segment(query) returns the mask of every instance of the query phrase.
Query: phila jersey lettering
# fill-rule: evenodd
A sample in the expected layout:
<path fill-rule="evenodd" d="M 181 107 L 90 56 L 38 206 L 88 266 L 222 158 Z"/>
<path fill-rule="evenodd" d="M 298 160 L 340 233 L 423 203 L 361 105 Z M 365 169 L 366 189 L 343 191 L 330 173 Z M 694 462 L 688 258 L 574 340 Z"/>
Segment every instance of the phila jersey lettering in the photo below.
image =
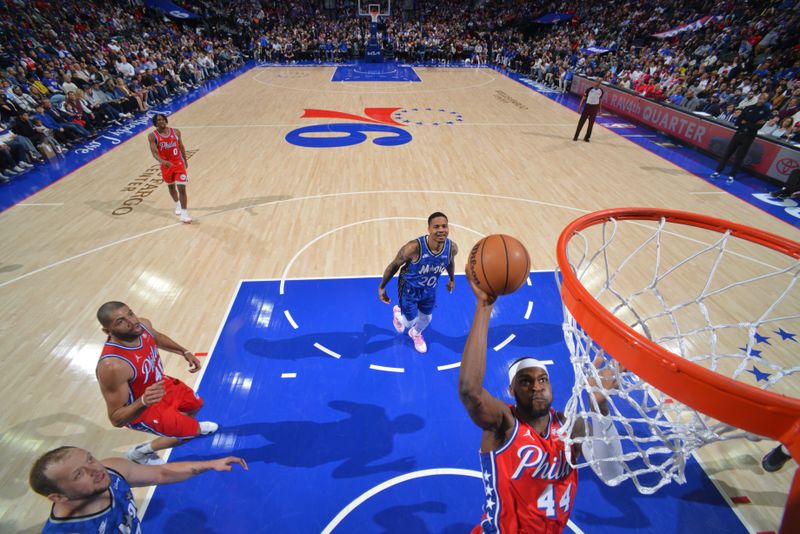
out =
<path fill-rule="evenodd" d="M 514 533 L 519 534 L 560 534 L 567 525 L 577 487 L 577 471 L 571 468 L 566 459 L 564 443 L 554 433 L 561 426 L 555 412 L 551 407 L 550 419 L 545 436 L 541 436 L 530 426 L 518 418 L 514 412 L 516 421 L 510 439 L 498 450 L 480 454 L 481 467 L 485 492 L 484 513 L 481 523 L 473 529 L 472 534 Z"/>
<path fill-rule="evenodd" d="M 179 141 L 177 136 L 171 127 L 167 136 L 161 136 L 156 129 L 154 131 L 159 157 L 164 160 L 172 162 L 183 162 L 182 156 L 179 145 Z"/>
<path fill-rule="evenodd" d="M 140 339 L 139 345 L 135 347 L 128 347 L 108 341 L 104 345 L 98 364 L 106 358 L 117 358 L 127 363 L 133 371 L 133 378 L 128 382 L 129 392 L 128 402 L 131 403 L 143 395 L 146 388 L 164 378 L 164 370 L 162 361 L 159 354 L 157 344 L 152 334 L 143 323 L 139 323 L 143 330 Z M 140 421 L 141 417 L 131 422 L 134 423 Z"/>

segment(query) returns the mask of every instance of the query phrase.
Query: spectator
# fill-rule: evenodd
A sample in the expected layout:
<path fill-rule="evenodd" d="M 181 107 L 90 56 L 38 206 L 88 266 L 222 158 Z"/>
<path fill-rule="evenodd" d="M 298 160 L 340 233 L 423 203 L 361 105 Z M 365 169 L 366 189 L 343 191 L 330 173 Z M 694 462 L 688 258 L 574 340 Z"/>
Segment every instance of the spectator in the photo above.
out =
<path fill-rule="evenodd" d="M 780 129 L 779 119 L 777 115 L 773 115 L 758 131 L 758 135 L 763 136 L 774 136 L 774 132 Z M 774 137 L 779 137 L 779 135 Z"/>
<path fill-rule="evenodd" d="M 9 96 L 9 100 L 19 109 L 30 112 L 34 110 L 38 102 L 31 96 L 22 92 L 22 88 L 18 85 L 14 86 L 10 95 Z"/>
<path fill-rule="evenodd" d="M 42 103 L 36 109 L 32 119 L 39 121 L 45 127 L 51 130 L 57 141 L 62 145 L 67 147 L 76 141 L 88 136 L 88 131 L 86 136 L 82 135 L 77 124 L 73 123 L 59 124 L 53 117 L 46 113 Z"/>
<path fill-rule="evenodd" d="M 51 140 L 46 133 L 35 127 L 31 120 L 27 111 L 24 111 L 19 114 L 12 127 L 12 131 L 19 136 L 23 136 L 30 140 L 42 155 L 61 154 L 61 148 L 56 144 L 52 144 Z"/>
<path fill-rule="evenodd" d="M 728 104 L 725 110 L 720 113 L 717 118 L 723 121 L 730 123 L 734 123 L 736 116 L 736 107 L 732 104 Z"/>

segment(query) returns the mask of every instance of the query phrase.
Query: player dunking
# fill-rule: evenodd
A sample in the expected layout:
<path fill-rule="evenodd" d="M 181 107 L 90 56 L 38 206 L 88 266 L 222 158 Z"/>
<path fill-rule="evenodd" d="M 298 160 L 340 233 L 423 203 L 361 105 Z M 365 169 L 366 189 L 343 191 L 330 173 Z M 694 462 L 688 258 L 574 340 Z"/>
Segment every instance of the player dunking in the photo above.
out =
<path fill-rule="evenodd" d="M 399 334 L 407 328 L 416 350 L 421 353 L 427 352 L 427 346 L 422 335 L 423 330 L 430 324 L 436 299 L 436 290 L 440 275 L 446 270 L 449 276 L 447 290 L 452 293 L 454 286 L 454 259 L 458 251 L 457 245 L 448 239 L 449 229 L 447 216 L 440 212 L 435 212 L 428 217 L 428 235 L 424 235 L 405 244 L 391 263 L 386 268 L 378 289 L 379 299 L 387 304 L 391 302 L 384 288 L 394 275 L 401 268 L 398 283 L 399 305 L 393 306 L 393 325 Z"/>
<path fill-rule="evenodd" d="M 183 223 L 191 223 L 192 219 L 188 214 L 188 205 L 186 187 L 188 180 L 187 172 L 188 164 L 180 130 L 168 127 L 168 120 L 165 114 L 156 114 L 152 120 L 156 130 L 148 134 L 148 139 L 152 155 L 161 165 L 162 178 L 167 185 L 171 197 L 176 203 L 175 212 Z"/>
<path fill-rule="evenodd" d="M 97 317 L 108 337 L 97 365 L 96 374 L 107 408 L 109 419 L 116 428 L 124 426 L 160 436 L 150 442 L 137 445 L 128 451 L 128 458 L 136 463 L 149 464 L 164 463 L 155 452 L 176 446 L 195 436 L 211 434 L 217 430 L 218 424 L 208 421 L 198 422 L 194 417 L 204 403 L 189 387 L 179 380 L 165 375 L 158 348 L 182 355 L 190 365 L 190 372 L 197 372 L 202 365 L 193 353 L 185 349 L 166 335 L 155 330 L 149 320 L 137 317 L 128 305 L 114 301 L 102 304 L 97 313 Z"/>
<path fill-rule="evenodd" d="M 459 377 L 459 396 L 473 422 L 483 429 L 480 451 L 480 457 L 485 494 L 484 513 L 481 522 L 471 533 L 507 533 L 558 534 L 567 525 L 577 487 L 577 472 L 566 462 L 564 442 L 558 438 L 555 431 L 561 426 L 564 415 L 552 409 L 552 389 L 545 363 L 529 357 L 516 360 L 509 369 L 509 391 L 517 402 L 511 406 L 492 396 L 483 386 L 486 364 L 488 325 L 495 299 L 474 286 L 470 280 L 477 301 L 473 322 L 464 348 Z M 601 413 L 608 414 L 607 398 L 599 392 L 594 395 Z M 584 426 L 576 424 L 575 433 L 584 433 Z M 613 379 L 606 383 L 605 377 L 603 387 L 614 387 Z M 596 450 L 596 456 L 612 457 L 606 453 Z M 574 457 L 581 451 L 574 449 Z M 610 377 L 601 370 L 601 376 Z"/>

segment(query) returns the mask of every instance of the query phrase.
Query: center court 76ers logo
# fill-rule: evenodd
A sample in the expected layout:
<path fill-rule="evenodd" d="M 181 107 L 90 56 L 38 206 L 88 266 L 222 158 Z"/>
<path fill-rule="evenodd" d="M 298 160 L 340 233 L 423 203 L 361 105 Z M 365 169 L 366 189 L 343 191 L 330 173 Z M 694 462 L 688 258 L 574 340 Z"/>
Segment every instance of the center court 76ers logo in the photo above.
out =
<path fill-rule="evenodd" d="M 371 141 L 375 144 L 381 146 L 397 146 L 405 144 L 412 140 L 411 134 L 405 129 L 403 124 L 397 122 L 391 117 L 392 113 L 402 108 L 364 108 L 365 117 L 331 110 L 317 109 L 305 109 L 301 118 L 334 119 L 344 119 L 358 122 L 352 123 L 342 123 L 318 124 L 304 127 L 293 130 L 285 136 L 286 141 L 297 146 L 311 148 L 335 148 L 356 145 L 362 143 L 368 139 L 366 133 L 373 133 L 380 134 Z"/>

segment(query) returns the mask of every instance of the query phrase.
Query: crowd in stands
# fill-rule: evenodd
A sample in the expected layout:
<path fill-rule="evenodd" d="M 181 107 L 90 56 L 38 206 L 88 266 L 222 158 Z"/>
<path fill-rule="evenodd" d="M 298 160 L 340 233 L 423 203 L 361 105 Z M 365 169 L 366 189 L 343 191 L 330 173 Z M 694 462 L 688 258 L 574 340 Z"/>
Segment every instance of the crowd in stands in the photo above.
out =
<path fill-rule="evenodd" d="M 573 75 L 601 76 L 609 83 L 666 103 L 733 123 L 740 110 L 757 101 L 760 94 L 767 93 L 774 116 L 759 133 L 788 142 L 800 143 L 800 6 L 796 0 L 734 2 L 727 0 L 524 1 L 520 0 L 394 0 L 391 17 L 380 21 L 380 41 L 387 56 L 410 62 L 493 64 L 528 76 L 557 90 L 568 91 Z M 271 62 L 340 61 L 361 57 L 369 36 L 369 18 L 355 16 L 358 3 L 352 0 L 312 0 L 284 1 L 254 0 L 204 0 L 177 2 L 200 16 L 196 21 L 172 20 L 134 0 L 107 3 L 96 0 L 33 1 L 6 0 L 0 8 L 0 182 L 29 169 L 33 163 L 56 155 L 112 126 L 128 120 L 240 65 L 246 59 Z M 702 28 L 658 39 L 654 35 L 708 15 L 716 17 Z M 533 19 L 549 12 L 570 15 L 559 24 L 535 24 Z"/>
<path fill-rule="evenodd" d="M 759 134 L 794 143 L 800 142 L 800 10 L 797 1 L 749 2 L 646 2 L 630 0 L 625 2 L 581 4 L 572 22 L 532 39 L 521 39 L 512 27 L 494 35 L 497 62 L 531 75 L 534 79 L 564 91 L 574 73 L 602 77 L 610 84 L 634 91 L 642 96 L 733 123 L 742 109 L 757 102 L 760 94 L 765 93 L 774 116 Z M 697 20 L 706 15 L 715 15 L 702 29 L 678 33 L 669 37 L 657 38 L 653 35 Z M 564 3 L 554 10 L 569 10 L 568 4 Z"/>
<path fill-rule="evenodd" d="M 0 183 L 27 171 L 35 164 L 57 158 L 71 147 L 98 136 L 102 129 L 119 125 L 198 86 L 208 78 L 216 77 L 242 63 L 243 59 L 230 38 L 210 35 L 165 19 L 161 13 L 144 8 L 140 2 L 111 2 L 66 0 L 58 2 L 25 2 L 17 0 L 0 3 L 0 170 Z"/>

